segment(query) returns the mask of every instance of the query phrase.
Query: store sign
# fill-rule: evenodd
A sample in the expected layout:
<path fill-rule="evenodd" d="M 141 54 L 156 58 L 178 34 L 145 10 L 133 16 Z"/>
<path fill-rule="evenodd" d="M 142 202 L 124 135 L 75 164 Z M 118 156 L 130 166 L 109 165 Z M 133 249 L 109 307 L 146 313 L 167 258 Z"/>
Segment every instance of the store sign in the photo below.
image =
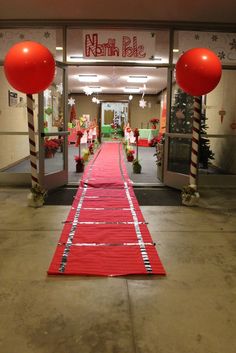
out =
<path fill-rule="evenodd" d="M 148 32 L 134 32 L 130 31 L 126 32 L 120 31 L 83 31 L 84 49 L 84 58 L 96 59 L 100 59 L 107 60 L 105 59 L 122 60 L 148 60 L 154 57 L 155 49 L 155 34 Z"/>

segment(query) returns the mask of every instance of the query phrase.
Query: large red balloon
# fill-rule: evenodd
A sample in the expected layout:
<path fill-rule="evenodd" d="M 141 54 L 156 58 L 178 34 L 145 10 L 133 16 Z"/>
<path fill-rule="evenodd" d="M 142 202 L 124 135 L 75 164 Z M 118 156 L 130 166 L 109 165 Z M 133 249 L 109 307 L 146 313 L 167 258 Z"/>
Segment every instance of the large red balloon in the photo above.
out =
<path fill-rule="evenodd" d="M 207 94 L 215 88 L 219 82 L 221 77 L 222 72 L 221 63 L 218 57 L 210 50 L 206 48 L 195 48 L 187 51 L 180 57 L 176 65 L 176 81 L 179 86 L 187 93 L 193 96 L 199 96 Z"/>
<path fill-rule="evenodd" d="M 53 80 L 55 72 L 55 62 L 53 57 L 51 53 L 47 48 L 40 44 L 36 42 L 29 41 L 25 41 L 14 45 L 8 52 L 5 58 L 4 64 L 4 68 L 5 74 L 8 80 L 12 87 L 19 91 L 29 94 L 37 93 L 43 91 L 50 85 Z"/>

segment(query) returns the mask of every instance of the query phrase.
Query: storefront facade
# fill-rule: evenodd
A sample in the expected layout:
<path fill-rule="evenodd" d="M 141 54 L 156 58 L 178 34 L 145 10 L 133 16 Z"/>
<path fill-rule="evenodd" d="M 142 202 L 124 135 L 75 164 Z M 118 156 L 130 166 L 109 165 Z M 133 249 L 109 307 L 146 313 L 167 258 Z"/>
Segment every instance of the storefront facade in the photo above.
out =
<path fill-rule="evenodd" d="M 174 71 L 177 60 L 184 51 L 196 47 L 207 47 L 214 51 L 221 61 L 223 69 L 221 81 L 213 91 L 203 98 L 202 110 L 206 120 L 202 130 L 208 146 L 203 153 L 211 153 L 212 158 L 207 165 L 199 159 L 199 185 L 236 186 L 236 156 L 235 152 L 236 142 L 236 86 L 236 34 L 232 28 L 224 28 L 217 26 L 206 28 L 197 25 L 193 28 L 172 24 L 129 24 L 102 22 L 64 23 L 56 22 L 27 24 L 23 23 L 9 23 L 0 29 L 0 69 L 1 81 L 0 110 L 1 114 L 0 125 L 0 185 L 30 185 L 30 169 L 27 170 L 28 148 L 28 134 L 26 104 L 26 96 L 10 87 L 4 75 L 3 64 L 4 57 L 11 46 L 19 41 L 32 40 L 43 43 L 53 54 L 58 64 L 54 81 L 47 91 L 35 96 L 35 123 L 37 135 L 38 164 L 40 181 L 48 189 L 68 184 L 68 146 L 67 142 L 69 117 L 68 96 L 77 102 L 78 115 L 88 114 L 101 120 L 101 105 L 94 105 L 83 92 L 75 93 L 71 88 L 71 79 L 78 68 L 83 73 L 86 69 L 94 67 L 107 69 L 116 87 L 122 74 L 122 69 L 140 69 L 151 78 L 153 70 L 155 73 L 151 89 L 151 79 L 146 85 L 145 92 L 141 91 L 129 102 L 129 92 L 97 92 L 100 101 L 125 102 L 129 103 L 129 122 L 132 128 L 144 128 L 151 117 L 156 116 L 160 117 L 160 130 L 165 136 L 159 158 L 157 174 L 165 185 L 179 188 L 189 183 L 189 175 L 192 129 L 191 97 L 184 95 L 175 82 Z M 60 137 L 63 147 L 56 159 L 49 160 L 45 158 L 45 139 Z M 137 108 L 138 102 L 144 97 L 147 106 Z M 58 123 L 62 118 L 64 129 L 58 130 Z M 16 167 L 20 162 L 26 165 L 20 171 Z"/>

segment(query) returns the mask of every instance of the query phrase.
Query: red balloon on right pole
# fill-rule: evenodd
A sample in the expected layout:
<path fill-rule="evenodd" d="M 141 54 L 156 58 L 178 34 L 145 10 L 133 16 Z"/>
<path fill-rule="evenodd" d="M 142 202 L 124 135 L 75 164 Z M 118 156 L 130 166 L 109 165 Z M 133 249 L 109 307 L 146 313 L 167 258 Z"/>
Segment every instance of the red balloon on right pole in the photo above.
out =
<path fill-rule="evenodd" d="M 194 48 L 189 50 L 182 54 L 178 61 L 176 65 L 176 81 L 182 90 L 189 94 L 193 96 L 199 96 L 204 95 L 212 91 L 216 87 L 220 80 L 222 72 L 221 62 L 214 52 L 206 48 Z"/>

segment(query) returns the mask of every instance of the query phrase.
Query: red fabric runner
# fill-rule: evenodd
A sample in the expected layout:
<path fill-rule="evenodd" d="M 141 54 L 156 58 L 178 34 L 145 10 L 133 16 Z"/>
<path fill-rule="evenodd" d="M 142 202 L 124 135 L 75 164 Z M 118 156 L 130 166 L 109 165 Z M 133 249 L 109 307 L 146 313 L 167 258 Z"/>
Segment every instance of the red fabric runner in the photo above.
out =
<path fill-rule="evenodd" d="M 132 274 L 165 274 L 164 268 L 160 260 L 135 196 L 130 179 L 129 179 L 123 158 L 122 145 L 118 143 L 104 143 L 89 163 L 84 174 L 65 224 L 51 264 L 48 271 L 48 275 L 85 275 L 116 276 Z"/>

